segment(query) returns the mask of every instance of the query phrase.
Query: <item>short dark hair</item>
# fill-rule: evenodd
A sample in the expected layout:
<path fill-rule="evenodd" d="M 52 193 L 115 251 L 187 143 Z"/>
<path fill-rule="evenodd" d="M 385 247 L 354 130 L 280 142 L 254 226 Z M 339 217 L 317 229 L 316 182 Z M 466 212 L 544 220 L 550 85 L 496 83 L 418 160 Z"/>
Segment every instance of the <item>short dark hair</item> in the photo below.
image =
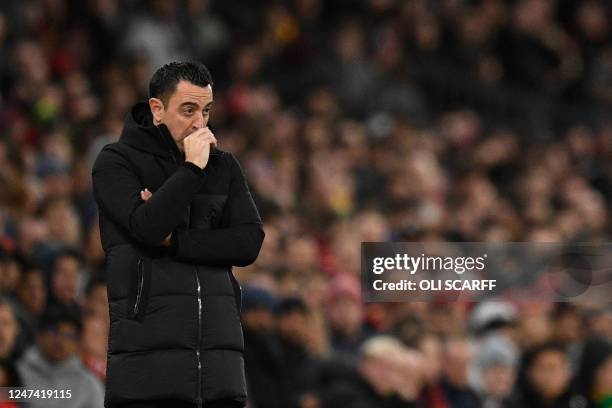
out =
<path fill-rule="evenodd" d="M 527 350 L 523 355 L 523 359 L 522 364 L 524 369 L 526 370 L 530 369 L 540 355 L 546 352 L 556 352 L 563 355 L 568 356 L 568 351 L 566 347 L 558 341 L 550 340 L 532 347 L 532 348 Z"/>
<path fill-rule="evenodd" d="M 82 313 L 78 306 L 71 306 L 58 304 L 54 304 L 49 306 L 39 320 L 38 328 L 38 332 L 42 332 L 51 329 L 56 328 L 62 323 L 68 323 L 73 325 L 80 336 L 83 328 Z"/>
<path fill-rule="evenodd" d="M 184 80 L 201 87 L 205 87 L 209 85 L 213 85 L 212 77 L 207 67 L 202 63 L 191 61 L 184 62 L 172 62 L 164 65 L 155 72 L 149 84 L 149 97 L 161 99 L 164 104 L 167 104 L 170 96 L 174 93 L 179 82 Z"/>
<path fill-rule="evenodd" d="M 85 259 L 83 255 L 79 249 L 75 247 L 68 246 L 63 247 L 57 252 L 53 261 L 54 271 L 57 266 L 57 261 L 61 258 L 67 257 L 75 259 L 78 263 L 80 267 L 83 267 L 85 263 Z"/>
<path fill-rule="evenodd" d="M 304 315 L 308 313 L 308 307 L 304 301 L 299 297 L 292 297 L 283 298 L 278 304 L 275 311 L 278 316 L 283 316 L 294 312 L 298 312 Z"/>

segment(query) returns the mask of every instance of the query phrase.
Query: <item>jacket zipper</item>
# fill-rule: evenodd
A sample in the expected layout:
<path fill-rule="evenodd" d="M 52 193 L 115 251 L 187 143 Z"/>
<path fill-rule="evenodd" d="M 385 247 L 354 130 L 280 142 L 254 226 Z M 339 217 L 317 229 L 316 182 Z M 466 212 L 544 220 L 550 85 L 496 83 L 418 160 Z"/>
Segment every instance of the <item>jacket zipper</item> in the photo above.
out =
<path fill-rule="evenodd" d="M 198 408 L 203 407 L 203 401 L 201 393 L 202 387 L 201 383 L 202 381 L 202 367 L 200 355 L 200 351 L 202 324 L 202 304 L 201 287 L 196 266 L 195 271 L 195 276 L 197 288 L 198 304 L 198 323 L 197 346 L 196 352 L 198 372 L 197 390 L 197 394 L 196 403 Z"/>
<path fill-rule="evenodd" d="M 142 296 L 142 292 L 144 283 L 144 275 L 142 271 L 142 267 L 143 261 L 139 257 L 137 266 L 138 282 L 137 295 L 133 310 L 134 316 L 138 314 L 141 296 Z"/>

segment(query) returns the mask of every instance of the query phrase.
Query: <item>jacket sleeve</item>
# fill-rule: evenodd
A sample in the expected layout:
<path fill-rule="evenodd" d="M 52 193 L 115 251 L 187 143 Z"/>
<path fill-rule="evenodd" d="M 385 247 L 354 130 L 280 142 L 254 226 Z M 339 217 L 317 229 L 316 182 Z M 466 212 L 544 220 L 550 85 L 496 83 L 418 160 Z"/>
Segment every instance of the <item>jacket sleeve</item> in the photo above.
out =
<path fill-rule="evenodd" d="M 172 250 L 179 261 L 217 265 L 246 266 L 254 262 L 258 255 L 265 235 L 262 222 L 248 187 L 244 173 L 238 162 L 233 155 L 229 154 L 231 178 L 229 196 L 224 211 L 227 227 L 212 230 L 208 229 L 186 229 L 175 231 L 172 237 Z"/>
<path fill-rule="evenodd" d="M 189 204 L 200 186 L 206 172 L 193 164 L 185 161 L 172 176 L 168 178 L 146 203 L 141 199 L 140 192 L 147 186 L 142 186 L 128 159 L 114 149 L 105 148 L 100 153 L 94 164 L 92 172 L 94 197 L 100 209 L 107 216 L 126 230 L 136 241 L 149 246 L 159 246 L 164 239 L 179 225 Z"/>

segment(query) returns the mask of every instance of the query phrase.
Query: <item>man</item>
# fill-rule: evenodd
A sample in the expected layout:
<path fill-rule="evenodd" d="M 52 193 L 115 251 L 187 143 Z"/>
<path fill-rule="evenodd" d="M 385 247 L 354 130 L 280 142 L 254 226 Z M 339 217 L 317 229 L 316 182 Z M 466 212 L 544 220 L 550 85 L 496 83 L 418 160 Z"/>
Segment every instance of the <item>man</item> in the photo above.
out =
<path fill-rule="evenodd" d="M 78 251 L 74 249 L 67 248 L 60 251 L 57 255 L 53 263 L 53 270 L 50 279 L 50 292 L 49 305 L 61 305 L 77 309 L 81 308 L 79 298 L 80 296 L 81 282 L 83 278 L 82 273 L 83 261 L 81 256 Z"/>
<path fill-rule="evenodd" d="M 244 289 L 242 316 L 246 348 L 245 355 L 246 372 L 249 395 L 249 400 L 255 407 L 282 408 L 288 407 L 288 379 L 285 374 L 282 352 L 275 330 L 276 322 L 274 311 L 276 299 L 270 291 L 261 287 L 249 286 Z"/>
<path fill-rule="evenodd" d="M 446 338 L 442 345 L 442 355 L 443 361 L 442 372 L 443 376 L 441 384 L 444 396 L 450 407 L 455 408 L 479 408 L 482 404 L 477 394 L 471 387 L 468 380 L 470 368 L 473 362 L 475 352 L 473 342 L 469 338 L 458 335 Z"/>
<path fill-rule="evenodd" d="M 30 265 L 24 268 L 15 292 L 17 303 L 14 311 L 20 327 L 20 337 L 24 346 L 28 346 L 34 344 L 36 335 L 36 329 L 38 321 L 44 312 L 47 305 L 47 289 L 45 285 L 44 275 L 42 270 Z"/>
<path fill-rule="evenodd" d="M 19 355 L 19 351 L 17 342 L 19 331 L 19 325 L 13 305 L 7 297 L 0 295 L 0 362 L 13 363 Z"/>
<path fill-rule="evenodd" d="M 588 407 L 587 400 L 575 390 L 571 383 L 572 375 L 570 364 L 570 357 L 564 344 L 549 340 L 526 351 L 523 355 L 516 389 L 507 406 L 511 408 L 520 408 L 524 407 L 537 408 L 555 408 Z"/>
<path fill-rule="evenodd" d="M 357 408 L 413 408 L 417 407 L 416 400 L 422 380 L 422 370 L 423 362 L 419 355 L 410 351 L 396 338 L 388 335 L 378 335 L 370 338 L 362 344 L 356 370 L 350 370 L 341 367 L 347 364 L 336 358 L 329 361 L 337 366 L 331 370 L 327 368 L 332 374 L 323 386 L 320 406 L 324 408 L 346 407 Z"/>
<path fill-rule="evenodd" d="M 30 401 L 28 406 L 35 408 L 39 407 L 86 408 L 98 408 L 103 406 L 103 386 L 80 362 L 77 352 L 82 329 L 82 324 L 80 316 L 75 309 L 61 306 L 51 307 L 42 317 L 39 325 L 37 337 L 37 344 L 26 351 L 17 363 L 17 370 L 25 388 L 37 390 L 56 390 L 58 397 L 49 399 L 34 399 Z"/>
<path fill-rule="evenodd" d="M 213 101 L 212 79 L 206 67 L 198 63 L 174 63 L 162 66 L 150 81 L 150 98 L 147 103 L 136 104 L 128 115 L 119 141 L 104 147 L 93 166 L 93 190 L 99 209 L 101 237 L 106 258 L 110 322 L 105 407 L 141 407 L 170 406 L 243 407 L 246 401 L 246 391 L 243 354 L 244 344 L 240 319 L 241 289 L 232 273 L 231 266 L 245 266 L 255 262 L 264 237 L 263 226 L 239 164 L 232 154 L 216 149 L 216 138 L 207 126 Z"/>

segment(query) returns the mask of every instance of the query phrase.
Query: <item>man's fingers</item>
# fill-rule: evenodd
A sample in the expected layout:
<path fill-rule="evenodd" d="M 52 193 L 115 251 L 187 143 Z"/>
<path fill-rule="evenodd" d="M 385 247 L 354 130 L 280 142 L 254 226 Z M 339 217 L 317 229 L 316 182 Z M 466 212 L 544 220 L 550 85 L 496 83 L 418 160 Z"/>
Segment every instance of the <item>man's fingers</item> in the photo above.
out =
<path fill-rule="evenodd" d="M 197 130 L 193 132 L 184 139 L 192 138 L 203 137 L 204 137 L 208 134 L 212 134 L 211 130 L 207 127 L 202 128 L 198 129 Z"/>
<path fill-rule="evenodd" d="M 215 147 L 217 146 L 217 139 L 211 134 L 207 139 L 207 141 Z"/>
<path fill-rule="evenodd" d="M 147 201 L 150 197 L 151 199 L 152 193 L 146 188 L 140 192 L 141 198 L 143 201 Z"/>

